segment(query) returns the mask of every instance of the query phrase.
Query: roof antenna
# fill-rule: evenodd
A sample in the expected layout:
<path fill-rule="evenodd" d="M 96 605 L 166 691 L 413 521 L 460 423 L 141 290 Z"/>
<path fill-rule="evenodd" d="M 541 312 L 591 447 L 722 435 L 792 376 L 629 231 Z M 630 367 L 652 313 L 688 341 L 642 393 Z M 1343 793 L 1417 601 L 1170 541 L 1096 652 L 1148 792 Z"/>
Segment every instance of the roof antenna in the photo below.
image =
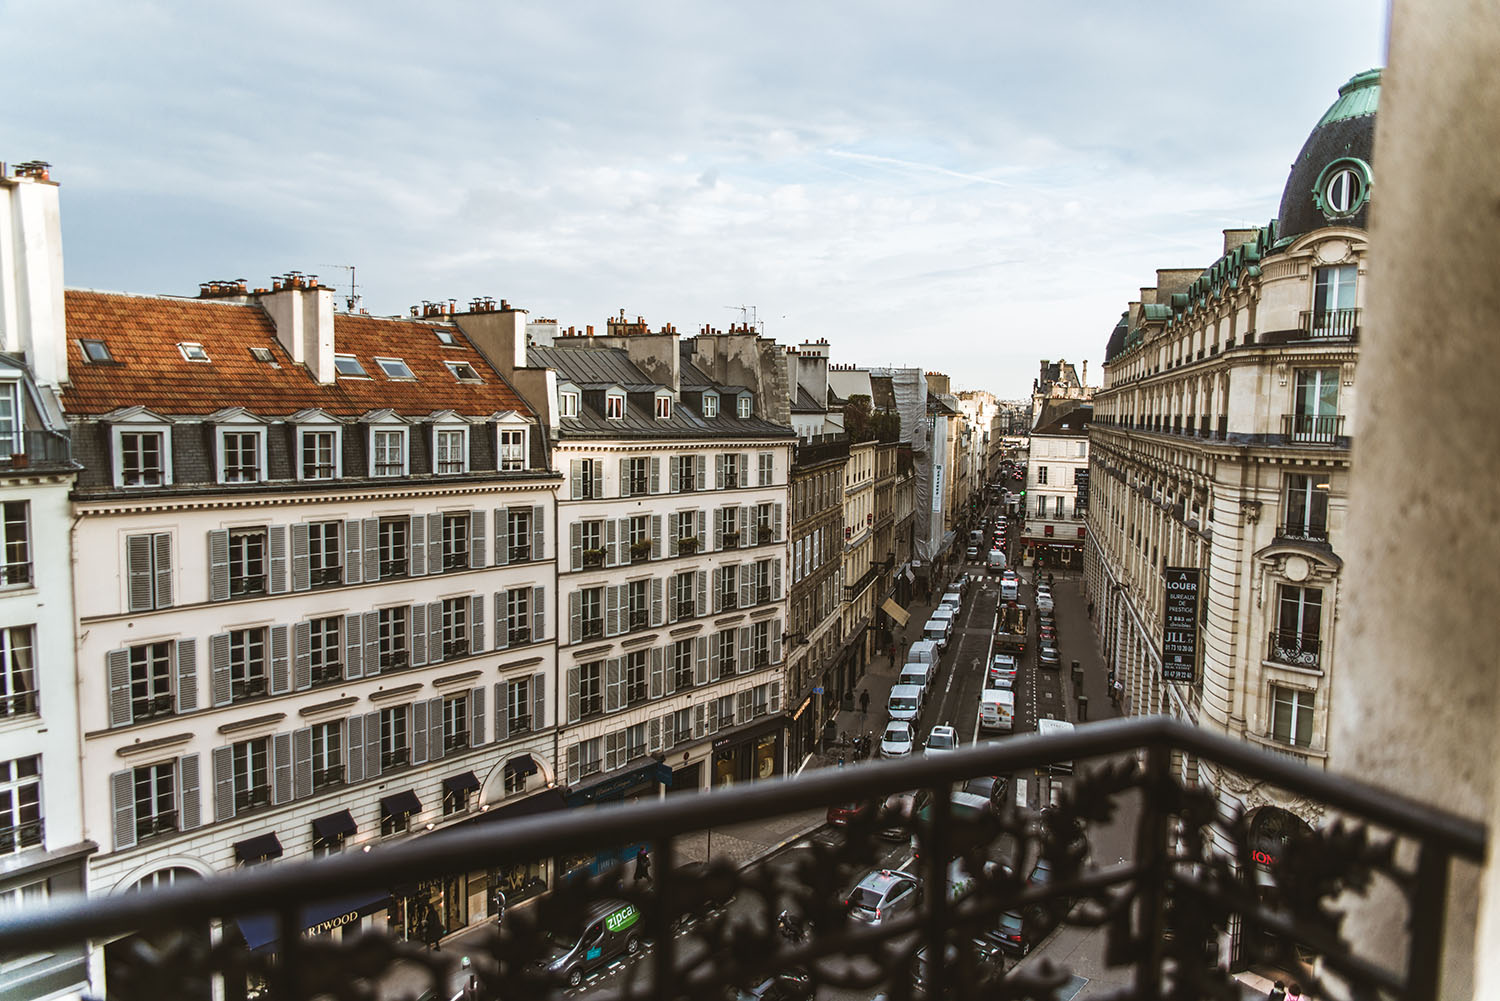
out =
<path fill-rule="evenodd" d="M 725 306 L 724 308 L 741 311 L 741 324 L 747 329 L 754 327 L 759 333 L 764 334 L 764 322 L 757 319 L 757 307 L 753 305 L 741 305 L 739 306 Z"/>
<path fill-rule="evenodd" d="M 348 297 L 346 299 L 346 312 L 352 314 L 358 312 L 363 297 L 357 294 L 356 273 L 356 265 L 342 265 L 326 264 L 319 267 L 340 269 L 348 272 L 350 284 Z"/>

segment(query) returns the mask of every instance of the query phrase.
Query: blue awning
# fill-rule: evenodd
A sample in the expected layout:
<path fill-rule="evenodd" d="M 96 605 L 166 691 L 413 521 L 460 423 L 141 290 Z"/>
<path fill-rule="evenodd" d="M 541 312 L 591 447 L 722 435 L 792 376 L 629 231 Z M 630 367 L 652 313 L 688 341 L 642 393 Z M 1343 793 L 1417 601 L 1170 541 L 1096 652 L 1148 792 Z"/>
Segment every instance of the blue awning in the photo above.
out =
<path fill-rule="evenodd" d="M 299 926 L 303 935 L 320 934 L 353 922 L 362 916 L 384 908 L 389 903 L 390 895 L 384 891 L 373 891 L 305 905 L 299 913 Z M 236 922 L 249 950 L 259 950 L 278 942 L 278 921 L 274 915 L 263 914 L 237 918 Z"/>

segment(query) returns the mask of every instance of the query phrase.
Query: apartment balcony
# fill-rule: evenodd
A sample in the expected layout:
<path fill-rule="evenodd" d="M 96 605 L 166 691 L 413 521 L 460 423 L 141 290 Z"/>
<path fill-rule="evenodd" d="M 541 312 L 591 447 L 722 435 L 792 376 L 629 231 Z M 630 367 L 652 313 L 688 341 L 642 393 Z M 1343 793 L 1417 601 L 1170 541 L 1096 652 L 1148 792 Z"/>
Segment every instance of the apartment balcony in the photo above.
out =
<path fill-rule="evenodd" d="M 1320 641 L 1318 635 L 1285 630 L 1272 630 L 1268 636 L 1266 659 L 1274 662 L 1304 668 L 1317 669 L 1320 664 Z"/>
<path fill-rule="evenodd" d="M 1282 437 L 1287 443 L 1302 444 L 1332 444 L 1348 443 L 1344 437 L 1344 427 L 1345 415 L 1282 414 Z"/>
<path fill-rule="evenodd" d="M 1325 543 L 1329 541 L 1329 534 L 1328 527 L 1325 521 L 1318 520 L 1286 522 L 1277 527 L 1277 537 L 1289 540 Z"/>
<path fill-rule="evenodd" d="M 802 997 L 830 995 L 911 997 L 950 998 L 1052 997 L 1075 971 L 1129 985 L 1098 996 L 1148 999 L 1241 997 L 1212 951 L 1227 926 L 1238 930 L 1235 967 L 1264 963 L 1295 971 L 1311 996 L 1435 998 L 1444 949 L 1446 891 L 1458 861 L 1480 865 L 1485 857 L 1486 828 L 1423 803 L 1161 717 L 1091 723 L 1061 737 L 1018 736 L 944 755 L 825 770 L 692 796 L 509 819 L 310 861 L 275 863 L 225 876 L 85 899 L 62 896 L 0 916 L 0 955 L 24 955 L 144 933 L 133 947 L 114 949 L 91 993 L 124 1001 L 203 996 L 218 978 L 226 995 L 263 982 L 269 998 L 388 996 L 451 998 L 461 956 L 470 958 L 479 998 L 532 999 L 571 996 L 568 960 L 552 963 L 551 942 L 577 940 L 592 906 L 605 901 L 633 904 L 616 967 L 588 987 L 598 998 L 717 999 L 797 969 Z M 444 880 L 507 862 L 598 855 L 639 841 L 651 851 L 653 881 L 621 880 L 621 869 L 590 879 L 559 880 L 534 906 L 507 912 L 503 928 L 474 929 L 460 948 L 429 953 L 421 943 L 378 932 L 304 936 L 308 916 L 339 900 Z M 802 850 L 739 869 L 722 857 L 706 865 L 681 864 L 705 831 L 858 803 L 848 822 Z M 1173 762 L 1188 757 L 1339 818 L 1321 829 L 1293 832 L 1269 853 L 1252 836 L 1252 816 L 1224 813 L 1206 789 L 1181 783 Z M 919 849 L 912 871 L 928 888 L 913 908 L 870 923 L 849 907 L 849 893 L 893 834 Z M 999 796 L 990 809 L 962 810 L 949 801 L 954 784 L 978 775 L 1029 775 L 1067 763 L 1053 807 L 1036 812 Z M 1369 894 L 1410 931 L 1403 951 L 1375 951 L 1346 935 L 1342 911 Z M 240 938 L 237 920 L 257 917 L 278 932 L 271 950 L 251 951 Z M 805 918 L 811 933 L 794 943 L 778 933 L 775 916 L 785 909 Z M 932 806 L 889 810 L 887 796 L 925 789 Z M 955 858 L 965 859 L 969 883 L 943 893 Z M 1059 925 L 1079 930 L 1066 949 L 1049 949 L 1048 935 Z M 1007 911 L 1026 916 L 1015 940 L 998 931 Z M 1027 879 L 1039 862 L 1051 867 L 1049 879 Z M 1017 964 L 1024 941 L 1038 953 Z"/>
<path fill-rule="evenodd" d="M 50 468 L 63 467 L 74 468 L 71 453 L 71 438 L 68 432 L 38 429 L 22 431 L 10 438 L 9 453 L 0 456 L 0 472 L 25 470 L 33 468 Z"/>
<path fill-rule="evenodd" d="M 1311 339 L 1340 338 L 1350 339 L 1357 338 L 1360 327 L 1360 308 L 1346 308 L 1331 310 L 1310 310 L 1300 312 L 1300 329 L 1303 335 Z"/>

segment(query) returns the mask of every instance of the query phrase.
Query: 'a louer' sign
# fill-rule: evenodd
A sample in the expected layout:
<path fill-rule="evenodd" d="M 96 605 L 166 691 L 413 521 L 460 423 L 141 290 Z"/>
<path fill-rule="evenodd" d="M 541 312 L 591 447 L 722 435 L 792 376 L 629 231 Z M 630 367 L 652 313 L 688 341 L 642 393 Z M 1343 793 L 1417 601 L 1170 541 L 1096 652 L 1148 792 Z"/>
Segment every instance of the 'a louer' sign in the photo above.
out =
<path fill-rule="evenodd" d="M 1181 682 L 1195 681 L 1198 658 L 1200 569 L 1196 568 L 1166 568 L 1163 573 L 1165 593 L 1162 676 L 1164 681 Z"/>

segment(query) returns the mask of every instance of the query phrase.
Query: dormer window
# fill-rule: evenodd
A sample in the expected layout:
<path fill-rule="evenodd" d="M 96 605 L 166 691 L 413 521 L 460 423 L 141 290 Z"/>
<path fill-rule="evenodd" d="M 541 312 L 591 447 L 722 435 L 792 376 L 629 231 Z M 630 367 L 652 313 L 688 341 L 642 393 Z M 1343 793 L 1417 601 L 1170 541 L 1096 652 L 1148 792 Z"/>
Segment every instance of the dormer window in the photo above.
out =
<path fill-rule="evenodd" d="M 468 471 L 467 426 L 446 427 L 440 426 L 434 430 L 434 472 L 440 475 L 462 474 Z"/>
<path fill-rule="evenodd" d="M 166 486 L 172 484 L 171 438 L 169 425 L 153 421 L 122 423 L 112 429 L 114 480 L 117 487 L 134 489 Z"/>
<path fill-rule="evenodd" d="M 372 427 L 370 442 L 370 476 L 375 477 L 398 477 L 407 475 L 407 427 Z"/>
<path fill-rule="evenodd" d="M 218 448 L 218 480 L 224 484 L 246 484 L 262 482 L 265 477 L 265 433 L 263 428 L 224 427 L 217 430 Z"/>
<path fill-rule="evenodd" d="M 209 363 L 211 360 L 200 343 L 192 342 L 180 342 L 176 345 L 186 361 L 198 363 Z"/>
<path fill-rule="evenodd" d="M 338 376 L 346 377 L 369 378 L 368 373 L 355 355 L 336 354 L 334 358 L 335 370 Z"/>
<path fill-rule="evenodd" d="M 719 399 L 717 394 L 713 393 L 705 393 L 702 398 L 702 415 L 706 418 L 712 418 L 717 416 L 719 409 Z"/>
<path fill-rule="evenodd" d="M 752 398 L 748 395 L 742 395 L 737 398 L 737 415 L 739 419 L 749 419 L 752 415 Z"/>
<path fill-rule="evenodd" d="M 664 393 L 655 396 L 655 415 L 658 420 L 670 419 L 672 411 L 672 400 L 670 396 Z"/>
<path fill-rule="evenodd" d="M 91 363 L 111 363 L 115 361 L 104 341 L 95 339 L 80 339 L 79 344 L 85 360 Z"/>
<path fill-rule="evenodd" d="M 624 415 L 625 398 L 623 393 L 612 392 L 607 395 L 605 413 L 606 418 L 612 420 L 622 420 Z"/>
<path fill-rule="evenodd" d="M 564 391 L 559 394 L 559 417 L 577 417 L 579 408 L 579 396 L 578 392 Z"/>
<path fill-rule="evenodd" d="M 376 357 L 375 361 L 387 378 L 394 380 L 415 380 L 414 373 L 401 358 L 388 358 Z"/>
<path fill-rule="evenodd" d="M 446 361 L 446 366 L 456 379 L 461 382 L 479 383 L 483 381 L 475 368 L 469 363 L 465 361 Z"/>
<path fill-rule="evenodd" d="M 527 467 L 528 445 L 528 428 L 523 427 L 501 427 L 499 431 L 499 467 L 501 471 L 516 471 L 523 470 Z"/>

